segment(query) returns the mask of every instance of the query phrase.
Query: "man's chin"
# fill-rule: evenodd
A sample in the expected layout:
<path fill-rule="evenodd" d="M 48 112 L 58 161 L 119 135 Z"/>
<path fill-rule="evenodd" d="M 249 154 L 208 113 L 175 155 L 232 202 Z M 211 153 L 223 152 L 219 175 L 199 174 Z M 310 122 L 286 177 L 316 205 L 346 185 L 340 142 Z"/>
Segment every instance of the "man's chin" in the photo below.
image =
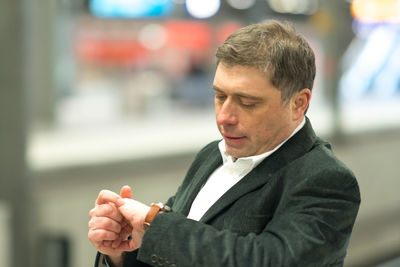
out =
<path fill-rule="evenodd" d="M 226 146 L 226 153 L 230 156 L 234 158 L 238 158 L 247 157 L 246 152 L 242 150 L 237 148 L 231 148 L 233 147 Z"/>

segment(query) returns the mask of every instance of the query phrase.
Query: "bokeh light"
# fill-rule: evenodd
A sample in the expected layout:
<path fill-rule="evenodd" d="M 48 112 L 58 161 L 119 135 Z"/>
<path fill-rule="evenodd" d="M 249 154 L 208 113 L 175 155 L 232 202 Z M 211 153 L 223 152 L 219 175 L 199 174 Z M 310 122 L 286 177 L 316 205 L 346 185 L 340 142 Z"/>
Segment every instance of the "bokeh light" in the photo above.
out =
<path fill-rule="evenodd" d="M 318 8 L 318 0 L 268 0 L 268 2 L 272 10 L 276 12 L 281 13 L 299 14 L 310 15 L 316 12 Z"/>
<path fill-rule="evenodd" d="M 166 33 L 165 29 L 162 25 L 158 24 L 146 24 L 139 32 L 138 39 L 141 44 L 146 48 L 150 50 L 156 50 L 161 48 L 165 45 L 167 36 Z"/>
<path fill-rule="evenodd" d="M 215 15 L 219 10 L 221 5 L 221 1 L 219 0 L 187 0 L 186 3 L 186 9 L 187 11 L 192 17 L 200 19 L 204 19 L 209 18 Z"/>
<path fill-rule="evenodd" d="M 227 3 L 232 7 L 236 9 L 243 10 L 251 8 L 255 4 L 256 0 L 227 0 Z"/>

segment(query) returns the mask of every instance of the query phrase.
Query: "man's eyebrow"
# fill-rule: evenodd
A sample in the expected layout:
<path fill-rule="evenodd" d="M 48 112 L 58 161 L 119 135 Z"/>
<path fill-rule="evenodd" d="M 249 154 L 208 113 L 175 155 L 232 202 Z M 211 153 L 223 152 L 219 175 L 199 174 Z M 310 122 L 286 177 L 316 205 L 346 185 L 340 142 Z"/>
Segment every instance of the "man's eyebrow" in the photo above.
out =
<path fill-rule="evenodd" d="M 240 92 L 237 92 L 233 94 L 235 95 L 235 96 L 248 99 L 258 101 L 262 101 L 265 100 L 261 97 L 259 97 L 255 96 Z M 216 86 L 213 86 L 214 91 L 220 93 L 225 93 L 224 91 Z"/>
<path fill-rule="evenodd" d="M 224 91 L 217 87 L 218 86 L 213 85 L 213 89 L 215 92 L 224 93 Z"/>

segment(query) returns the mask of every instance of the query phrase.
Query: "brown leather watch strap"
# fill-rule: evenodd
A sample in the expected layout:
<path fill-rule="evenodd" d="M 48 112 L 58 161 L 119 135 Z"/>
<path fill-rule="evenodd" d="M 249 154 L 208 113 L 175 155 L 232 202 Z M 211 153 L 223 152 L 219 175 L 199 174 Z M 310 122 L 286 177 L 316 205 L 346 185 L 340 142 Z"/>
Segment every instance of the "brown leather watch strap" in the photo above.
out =
<path fill-rule="evenodd" d="M 161 211 L 162 207 L 160 204 L 152 204 L 149 211 L 148 212 L 145 218 L 143 225 L 146 230 L 150 225 L 151 223 L 154 219 L 157 214 Z"/>
<path fill-rule="evenodd" d="M 146 215 L 145 220 L 143 224 L 143 226 L 145 230 L 149 227 L 151 223 L 154 219 L 159 213 L 168 212 L 172 211 L 171 210 L 171 207 L 170 207 L 159 202 L 160 203 L 153 203 L 150 208 L 150 209 Z"/>

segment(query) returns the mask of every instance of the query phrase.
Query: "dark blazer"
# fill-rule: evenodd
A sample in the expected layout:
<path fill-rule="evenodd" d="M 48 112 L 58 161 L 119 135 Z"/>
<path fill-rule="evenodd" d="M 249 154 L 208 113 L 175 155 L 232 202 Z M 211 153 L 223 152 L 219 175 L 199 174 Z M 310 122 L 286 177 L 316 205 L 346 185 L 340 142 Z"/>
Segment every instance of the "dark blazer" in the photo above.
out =
<path fill-rule="evenodd" d="M 222 196 L 206 213 L 198 222 L 186 218 L 195 197 L 212 172 L 223 163 L 218 147 L 218 141 L 209 144 L 198 153 L 183 182 L 174 196 L 169 199 L 167 204 L 172 207 L 173 212 L 158 215 L 146 232 L 140 250 L 128 254 L 123 266 L 144 266 L 137 259 L 152 266 L 284 266 L 342 266 L 350 236 L 360 203 L 360 196 L 357 182 L 351 171 L 333 155 L 329 144 L 316 137 L 308 118 L 305 126 L 274 153 L 267 158 Z"/>

